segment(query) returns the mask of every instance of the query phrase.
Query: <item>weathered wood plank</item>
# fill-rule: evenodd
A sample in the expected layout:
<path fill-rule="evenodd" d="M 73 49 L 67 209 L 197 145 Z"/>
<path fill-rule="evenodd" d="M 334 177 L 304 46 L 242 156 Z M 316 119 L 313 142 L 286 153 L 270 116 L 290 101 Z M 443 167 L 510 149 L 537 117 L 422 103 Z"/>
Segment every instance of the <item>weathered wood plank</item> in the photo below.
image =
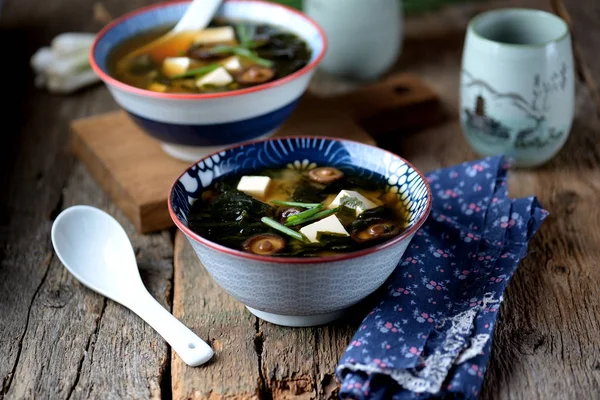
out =
<path fill-rule="evenodd" d="M 0 67 L 1 72 L 16 79 L 7 81 L 7 91 L 17 94 L 7 110 L 9 117 L 0 146 L 0 168 L 12 174 L 0 175 L 1 187 L 9 187 L 0 205 L 0 354 L 6 357 L 0 363 L 1 397 L 16 398 L 34 394 L 38 397 L 148 397 L 163 394 L 160 380 L 168 371 L 164 343 L 144 323 L 119 306 L 104 300 L 76 283 L 52 255 L 48 234 L 52 216 L 61 208 L 62 186 L 69 180 L 63 197 L 66 205 L 79 200 L 83 189 L 92 203 L 102 206 L 121 218 L 79 165 L 75 165 L 62 151 L 66 143 L 67 123 L 70 118 L 116 108 L 104 89 L 91 90 L 65 100 L 20 89 L 19 79 L 32 80 L 27 68 L 28 54 L 60 30 L 80 28 L 90 17 L 92 1 L 69 7 L 70 1 L 38 3 L 10 0 L 2 12 L 0 44 L 18 54 L 19 64 Z M 495 336 L 494 348 L 482 399 L 593 398 L 600 389 L 598 366 L 600 298 L 597 287 L 600 234 L 594 229 L 600 222 L 600 214 L 594 206 L 600 189 L 599 179 L 600 151 L 596 136 L 600 126 L 589 89 L 579 84 L 577 118 L 567 145 L 552 162 L 543 168 L 513 172 L 509 187 L 514 196 L 537 194 L 551 213 L 508 289 Z M 354 324 L 289 331 L 256 321 L 243 307 L 221 291 L 209 277 L 184 268 L 175 277 L 175 313 L 218 350 L 214 363 L 191 370 L 173 355 L 173 394 L 175 398 L 258 398 L 262 377 L 266 395 L 292 398 L 297 395 L 268 378 L 279 377 L 293 383 L 295 370 L 312 377 L 310 390 L 298 391 L 297 396 L 326 398 L 336 389 L 329 378 L 354 329 Z M 405 48 L 398 68 L 416 71 L 442 95 L 449 114 L 456 114 L 460 55 L 466 21 L 483 7 L 506 5 L 547 7 L 545 0 L 457 6 L 408 21 Z M 397 150 L 425 171 L 477 157 L 468 147 L 455 120 L 446 125 L 397 140 Z M 170 239 L 164 234 L 136 240 L 143 269 L 150 271 L 146 280 L 155 296 L 168 301 Z M 587 63 L 594 57 L 593 23 L 573 27 L 576 42 L 582 34 L 590 36 L 590 44 L 579 46 Z M 199 267 L 190 246 L 180 237 L 177 252 L 184 265 Z M 584 21 L 572 11 L 574 6 L 584 9 L 584 17 L 596 22 L 586 7 L 595 6 L 568 1 L 567 8 L 575 21 Z M 125 7 L 136 8 L 141 0 L 125 4 L 111 0 L 106 7 L 115 16 Z M 201 306 L 202 313 L 198 318 L 178 303 Z M 13 35 L 29 38 L 25 46 L 14 44 Z M 246 372 L 239 378 L 236 367 Z"/>
<path fill-rule="evenodd" d="M 160 381 L 168 364 L 168 346 L 149 326 L 123 307 L 92 292 L 81 285 L 65 270 L 57 258 L 53 257 L 48 274 L 32 304 L 28 328 L 23 340 L 21 354 L 7 398 L 100 398 L 160 398 L 161 390 Z M 172 271 L 172 245 L 169 233 L 143 236 L 135 234 L 134 228 L 95 183 L 81 164 L 77 164 L 64 192 L 64 206 L 87 204 L 102 208 L 116 216 L 125 227 L 135 249 L 142 277 L 151 293 L 165 306 L 169 308 Z"/>
<path fill-rule="evenodd" d="M 291 328 L 283 327 L 259 320 L 260 333 L 262 340 L 262 354 L 260 367 L 264 378 L 267 393 L 273 400 L 296 399 L 308 400 L 317 398 L 317 386 L 315 378 L 317 354 L 314 328 Z"/>
<path fill-rule="evenodd" d="M 31 116 L 28 125 L 25 120 L 36 104 L 28 101 L 29 88 L 25 88 L 17 82 L 25 82 L 29 79 L 26 49 L 10 44 L 10 34 L 23 36 L 23 32 L 7 27 L 0 32 L 0 44 L 4 48 L 14 50 L 17 62 L 1 64 L 0 71 L 4 76 L 13 76 L 6 83 L 5 90 L 15 95 L 7 104 L 2 116 L 8 116 L 3 127 L 2 144 L 0 148 L 0 183 L 3 189 L 0 198 L 0 316 L 0 352 L 4 359 L 0 366 L 1 397 L 11 383 L 13 371 L 20 353 L 21 343 L 29 316 L 29 308 L 48 270 L 51 256 L 47 234 L 49 226 L 48 218 L 59 202 L 61 189 L 72 160 L 57 158 L 65 140 L 57 133 L 60 128 L 51 126 L 32 135 L 19 135 L 21 130 L 31 130 L 36 126 L 42 126 L 44 120 L 60 109 L 54 106 L 39 110 L 36 116 Z M 11 18 L 5 6 L 0 24 Z M 49 168 L 53 169 L 53 174 L 46 173 Z"/>
<path fill-rule="evenodd" d="M 561 16 L 569 23 L 571 31 L 575 44 L 575 50 L 579 63 L 579 69 L 591 90 L 590 94 L 596 105 L 597 112 L 600 112 L 600 56 L 598 53 L 598 45 L 600 42 L 600 32 L 597 27 L 600 20 L 600 3 L 596 1 L 566 0 L 552 0 L 553 5 L 557 13 Z"/>
<path fill-rule="evenodd" d="M 135 397 L 150 397 L 151 393 L 160 393 L 160 389 L 148 389 L 163 376 L 159 368 L 167 366 L 167 347 L 161 342 L 152 350 L 151 344 L 157 342 L 157 336 L 148 327 L 140 326 L 137 318 L 103 299 L 76 283 L 53 256 L 49 236 L 51 221 L 63 207 L 63 202 L 85 202 L 104 205 L 113 212 L 97 186 L 92 185 L 90 177 L 78 166 L 64 193 L 63 188 L 74 166 L 73 159 L 66 152 L 69 119 L 117 108 L 104 88 L 90 89 L 69 97 L 54 96 L 32 90 L 33 78 L 29 68 L 29 58 L 36 48 L 48 44 L 53 36 L 66 30 L 97 30 L 100 26 L 92 22 L 92 0 L 86 3 L 65 0 L 55 2 L 7 1 L 2 11 L 0 42 L 2 48 L 14 56 L 14 63 L 3 63 L 0 67 L 3 76 L 11 76 L 4 84 L 5 92 L 14 94 L 3 113 L 5 123 L 0 148 L 0 166 L 7 174 L 0 174 L 0 183 L 4 188 L 0 210 L 0 352 L 3 356 L 0 365 L 0 398 L 52 398 L 83 397 L 75 383 L 86 384 L 85 393 L 93 397 L 103 396 L 104 389 L 110 397 L 125 397 L 135 392 Z M 150 289 L 167 305 L 172 265 L 170 236 L 164 236 L 159 239 L 133 238 L 139 246 L 159 248 L 154 255 L 142 251 L 139 256 L 144 269 L 156 276 L 149 277 Z M 146 356 L 147 368 L 139 367 L 139 360 L 121 360 L 101 344 L 107 337 L 132 353 Z M 122 339 L 112 338 L 107 329 L 113 323 L 119 332 L 130 326 L 136 329 L 134 341 L 125 347 Z M 116 10 L 139 6 L 140 2 L 121 3 L 110 1 Z M 129 369 L 139 376 L 147 375 L 147 379 L 122 381 Z M 93 368 L 91 380 L 86 369 L 88 362 Z"/>
<path fill-rule="evenodd" d="M 342 356 L 352 337 L 360 325 L 363 318 L 369 311 L 367 308 L 353 312 L 354 316 L 351 320 L 341 320 L 331 325 L 319 327 L 315 329 L 315 338 L 317 349 L 316 353 L 317 355 L 315 375 L 317 384 L 317 394 L 319 399 L 336 399 L 339 387 L 338 383 L 335 377 L 335 369 L 340 358 Z"/>
<path fill-rule="evenodd" d="M 55 105 L 49 96 L 41 96 L 36 99 L 38 104 L 44 106 L 36 113 L 31 111 L 29 122 L 22 127 L 23 136 L 21 146 L 7 150 L 18 153 L 19 157 L 14 161 L 13 183 L 9 187 L 6 203 L 2 208 L 4 218 L 1 236 L 3 253 L 0 271 L 0 335 L 3 339 L 0 343 L 0 352 L 7 358 L 0 366 L 0 372 L 3 382 L 2 393 L 7 391 L 13 379 L 12 374 L 15 370 L 21 354 L 25 332 L 30 322 L 30 311 L 35 298 L 43 289 L 43 283 L 47 276 L 53 255 L 49 241 L 49 231 L 52 219 L 61 207 L 62 201 L 61 190 L 73 164 L 72 159 L 65 154 L 66 136 L 61 131 L 65 127 L 59 119 L 54 126 L 46 127 L 53 114 L 59 115 L 69 109 L 81 113 L 86 106 L 78 108 L 75 100 Z"/>
<path fill-rule="evenodd" d="M 355 330 L 356 324 L 307 329 L 290 329 L 277 327 L 261 321 L 259 325 L 263 340 L 261 367 L 268 394 L 273 398 L 326 398 L 336 391 L 335 381 L 327 379 L 333 374 L 336 363 Z M 416 69 L 444 98 L 449 114 L 455 114 L 458 104 L 457 98 L 460 57 L 466 23 L 470 18 L 487 7 L 499 5 L 510 5 L 515 2 L 504 2 L 491 5 L 469 5 L 452 8 L 438 14 L 408 20 L 405 53 L 399 67 Z M 499 334 L 484 394 L 484 398 L 553 398 L 561 395 L 562 386 L 555 390 L 546 384 L 549 379 L 559 373 L 567 374 L 562 368 L 544 367 L 544 376 L 538 376 L 541 365 L 548 359 L 524 360 L 514 356 L 507 360 L 496 355 L 496 348 L 510 348 L 516 344 L 525 349 L 529 344 L 531 335 L 523 337 L 519 304 L 527 304 L 529 298 L 510 289 L 507 295 L 516 298 L 503 308 L 502 319 L 510 333 L 508 339 Z M 400 139 L 397 144 L 402 154 L 413 161 L 425 171 L 478 157 L 469 147 L 464 139 L 458 121 L 454 120 L 443 126 Z M 539 172 L 516 171 L 511 180 L 511 192 L 515 195 L 540 194 L 544 202 L 544 194 L 540 187 L 547 177 Z M 520 267 L 537 269 L 544 263 L 538 250 Z M 528 380 L 510 373 L 515 364 L 534 378 Z M 521 5 L 547 9 L 547 3 L 539 1 L 531 1 Z M 549 326 L 537 329 L 558 337 L 561 333 Z M 506 323 L 506 313 L 517 313 L 517 320 L 511 323 Z M 559 158 L 576 152 L 569 143 Z M 329 83 L 328 89 L 334 91 L 348 88 Z M 532 246 L 532 252 L 540 248 L 539 238 Z M 556 352 L 552 355 L 560 362 L 561 352 Z M 584 150 L 589 159 L 589 151 L 582 146 L 579 151 Z M 589 386 L 580 393 L 591 393 Z M 514 311 L 509 304 L 518 304 Z M 432 43 L 431 47 L 424 49 L 426 43 Z"/>
<path fill-rule="evenodd" d="M 212 400 L 223 399 L 259 399 L 263 389 L 258 367 L 259 363 L 256 345 L 260 349 L 261 341 L 257 334 L 257 322 L 255 317 L 247 311 L 245 307 L 222 290 L 203 267 L 187 239 L 178 231 L 175 241 L 175 266 L 173 311 L 175 316 L 211 345 L 216 354 L 210 362 L 200 367 L 194 368 L 189 367 L 177 356 L 173 353 L 172 366 L 172 389 L 173 399 L 208 399 Z"/>
<path fill-rule="evenodd" d="M 596 228 L 600 220 L 600 213 L 595 205 L 600 187 L 600 171 L 598 167 L 600 148 L 596 139 L 600 124 L 587 88 L 579 84 L 576 122 L 566 146 L 556 158 L 544 168 L 534 171 L 518 171 L 510 183 L 511 192 L 518 196 L 536 192 L 551 214 L 531 246 L 530 253 L 519 268 L 508 289 L 502 309 L 500 322 L 497 326 L 492 361 L 487 377 L 485 398 L 521 399 L 530 398 L 595 398 L 600 390 L 597 353 L 600 346 L 600 290 L 595 283 L 600 277 L 598 268 L 600 233 Z"/>
<path fill-rule="evenodd" d="M 512 196 L 537 195 L 552 214 L 530 246 L 530 253 L 520 266 L 506 293 L 495 335 L 492 355 L 481 399 L 595 398 L 599 389 L 596 353 L 600 347 L 599 328 L 599 291 L 596 285 L 599 235 L 595 227 L 600 221 L 600 214 L 594 206 L 598 191 L 600 156 L 597 133 L 600 129 L 590 91 L 580 83 L 577 88 L 577 116 L 566 147 L 547 165 L 539 169 L 511 171 L 509 188 Z M 483 7 L 513 5 L 549 9 L 549 1 L 521 1 L 457 6 L 437 14 L 411 19 L 406 30 L 420 35 L 408 33 L 403 62 L 406 68 L 417 68 L 430 85 L 443 96 L 446 107 L 455 114 L 458 106 L 458 73 L 460 65 L 460 55 L 466 22 Z M 425 171 L 477 157 L 463 138 L 459 124 L 455 122 L 404 138 L 399 145 L 403 155 Z"/>

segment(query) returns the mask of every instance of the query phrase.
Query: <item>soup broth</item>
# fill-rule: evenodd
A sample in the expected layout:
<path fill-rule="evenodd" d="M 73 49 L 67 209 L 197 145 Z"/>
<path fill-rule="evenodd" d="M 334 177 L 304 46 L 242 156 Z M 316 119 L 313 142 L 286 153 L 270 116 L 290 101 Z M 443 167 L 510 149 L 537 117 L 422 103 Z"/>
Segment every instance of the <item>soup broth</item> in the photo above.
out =
<path fill-rule="evenodd" d="M 402 233 L 406 227 L 406 212 L 396 193 L 387 191 L 384 177 L 344 171 L 331 167 L 321 167 L 305 171 L 288 168 L 262 170 L 256 174 L 226 178 L 215 181 L 192 206 L 188 219 L 188 225 L 191 230 L 212 241 L 231 248 L 261 255 L 307 257 L 330 256 L 363 249 L 388 240 Z"/>
<path fill-rule="evenodd" d="M 311 56 L 311 52 L 306 43 L 296 35 L 276 26 L 240 21 L 231 21 L 219 19 L 212 22 L 211 26 L 201 31 L 181 32 L 148 49 L 144 47 L 170 30 L 173 26 L 164 26 L 145 32 L 125 41 L 114 49 L 109 57 L 108 68 L 111 75 L 119 81 L 143 89 L 167 93 L 213 93 L 247 88 L 282 78 L 295 72 L 307 65 Z"/>

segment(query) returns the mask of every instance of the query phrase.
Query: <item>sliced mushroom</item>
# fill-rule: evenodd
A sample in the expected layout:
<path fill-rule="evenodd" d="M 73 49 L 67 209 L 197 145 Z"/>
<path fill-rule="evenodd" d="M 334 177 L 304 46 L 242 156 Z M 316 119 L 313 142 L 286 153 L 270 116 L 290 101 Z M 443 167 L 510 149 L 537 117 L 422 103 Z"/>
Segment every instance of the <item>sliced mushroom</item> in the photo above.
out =
<path fill-rule="evenodd" d="M 201 196 L 202 200 L 209 202 L 212 202 L 218 195 L 218 194 L 215 190 L 211 189 L 207 189 L 209 190 L 204 191 Z"/>
<path fill-rule="evenodd" d="M 198 47 L 194 47 L 189 49 L 186 54 L 190 58 L 202 61 L 215 60 L 220 59 L 225 57 L 225 55 L 217 53 L 214 53 L 211 51 L 213 46 L 202 46 Z"/>
<path fill-rule="evenodd" d="M 245 240 L 242 246 L 245 251 L 255 254 L 260 255 L 272 255 L 285 248 L 286 242 L 283 238 L 277 235 L 271 234 L 258 234 L 260 235 L 255 235 Z"/>
<path fill-rule="evenodd" d="M 254 65 L 247 68 L 238 74 L 235 78 L 238 83 L 247 85 L 251 85 L 264 83 L 270 81 L 275 75 L 275 71 L 271 68 Z"/>
<path fill-rule="evenodd" d="M 309 171 L 308 174 L 309 179 L 316 182 L 327 184 L 331 183 L 340 179 L 344 176 L 343 172 L 333 167 L 318 167 L 320 168 L 315 168 Z"/>
<path fill-rule="evenodd" d="M 361 243 L 378 240 L 386 240 L 396 236 L 401 232 L 403 228 L 399 222 L 390 220 L 380 220 L 373 223 L 366 228 L 362 230 L 354 232 L 351 235 L 354 240 Z"/>
<path fill-rule="evenodd" d="M 281 223 L 285 223 L 286 222 L 288 217 L 298 214 L 304 210 L 299 209 L 301 208 L 295 207 L 279 207 L 276 211 L 275 216 Z"/>

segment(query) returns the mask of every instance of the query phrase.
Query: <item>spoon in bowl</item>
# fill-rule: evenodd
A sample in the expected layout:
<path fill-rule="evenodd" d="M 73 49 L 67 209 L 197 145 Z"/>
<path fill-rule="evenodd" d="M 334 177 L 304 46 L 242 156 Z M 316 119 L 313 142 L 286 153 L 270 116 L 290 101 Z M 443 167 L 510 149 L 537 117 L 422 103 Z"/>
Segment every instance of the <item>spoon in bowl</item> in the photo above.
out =
<path fill-rule="evenodd" d="M 139 273 L 134 252 L 126 233 L 120 224 L 108 214 L 94 207 L 81 205 L 67 208 L 56 219 L 52 227 L 51 238 L 56 253 L 63 264 L 82 284 L 130 309 L 144 320 L 158 332 L 180 356 L 185 363 L 191 366 L 198 366 L 209 360 L 213 354 L 211 347 L 172 315 L 153 298 L 144 286 Z"/>
<path fill-rule="evenodd" d="M 184 14 L 175 26 L 170 31 L 149 43 L 129 53 L 124 59 L 129 60 L 135 57 L 146 53 L 151 54 L 166 49 L 168 49 L 176 52 L 179 48 L 184 48 L 188 46 L 188 42 L 192 40 L 192 35 L 188 38 L 179 38 L 188 40 L 178 40 L 178 33 L 199 31 L 207 26 L 223 0 L 193 0 L 188 7 Z"/>

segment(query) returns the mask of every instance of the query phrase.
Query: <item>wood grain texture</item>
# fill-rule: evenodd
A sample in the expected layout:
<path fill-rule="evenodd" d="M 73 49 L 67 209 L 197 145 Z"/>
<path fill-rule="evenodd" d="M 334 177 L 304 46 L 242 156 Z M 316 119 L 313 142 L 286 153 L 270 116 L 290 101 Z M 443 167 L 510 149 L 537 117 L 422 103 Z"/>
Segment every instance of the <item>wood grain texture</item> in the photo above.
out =
<path fill-rule="evenodd" d="M 600 391 L 597 354 L 600 347 L 599 287 L 593 283 L 597 280 L 598 248 L 600 240 L 596 227 L 600 220 L 600 214 L 594 205 L 598 192 L 600 153 L 597 137 L 600 128 L 590 89 L 581 82 L 577 86 L 576 118 L 567 144 L 551 162 L 541 168 L 510 171 L 509 191 L 513 197 L 536 195 L 551 214 L 530 246 L 529 254 L 519 267 L 508 288 L 495 332 L 492 355 L 482 393 L 482 399 L 595 399 Z M 464 30 L 468 20 L 482 9 L 504 6 L 522 6 L 550 10 L 550 3 L 542 0 L 456 6 L 436 14 L 412 19 L 408 24 L 407 31 L 420 32 L 419 36 L 407 38 L 404 67 L 419 68 L 420 74 L 442 96 L 444 105 L 451 111 L 458 108 L 458 75 Z M 457 121 L 438 128 L 424 131 L 401 140 L 397 147 L 402 154 L 424 171 L 479 157 L 468 147 Z M 439 43 L 439 51 L 427 51 L 411 46 L 413 40 L 417 43 L 434 45 Z M 426 57 L 436 54 L 437 63 Z"/>
<path fill-rule="evenodd" d="M 305 400 L 317 398 L 317 385 L 315 373 L 317 363 L 315 335 L 314 328 L 287 328 L 268 323 L 260 320 L 259 325 L 262 342 L 261 372 L 264 378 L 267 391 L 272 398 L 279 400 L 295 398 Z"/>
<path fill-rule="evenodd" d="M 0 205 L 0 371 L 0 398 L 45 398 L 102 397 L 107 393 L 109 397 L 147 397 L 160 394 L 161 368 L 167 368 L 168 355 L 166 345 L 149 346 L 157 341 L 155 334 L 146 327 L 140 327 L 137 319 L 103 300 L 72 280 L 54 256 L 51 248 L 49 234 L 52 221 L 65 204 L 84 202 L 102 205 L 110 211 L 115 209 L 87 174 L 66 152 L 68 125 L 70 119 L 109 110 L 115 107 L 107 92 L 97 87 L 69 97 L 52 96 L 32 89 L 33 78 L 28 65 L 29 57 L 37 47 L 47 44 L 54 35 L 65 30 L 95 30 L 101 27 L 92 21 L 91 9 L 77 2 L 39 2 L 18 0 L 5 2 L 0 21 L 0 44 L 15 57 L 15 62 L 0 65 L 1 73 L 12 78 L 6 81 L 4 90 L 15 95 L 3 110 L 4 119 L 0 149 L 0 182 L 3 188 Z M 156 260 L 144 250 L 140 255 L 142 262 L 153 266 L 141 267 L 157 276 L 147 282 L 165 305 L 168 298 L 171 270 L 170 237 L 161 237 L 164 259 Z M 112 324 L 123 338 L 137 337 L 125 347 L 128 353 L 146 356 L 147 368 L 131 355 L 128 360 L 117 357 L 101 342 L 125 343 L 105 330 Z M 151 243 L 157 240 L 139 238 L 134 238 L 138 246 L 152 248 Z M 120 381 L 130 368 L 138 379 Z M 126 327 L 136 330 L 135 334 L 124 331 Z M 158 275 L 158 267 L 167 271 Z M 24 42 L 15 37 L 28 38 Z M 86 384 L 84 390 L 77 384 Z M 134 1 L 130 6 L 140 6 Z"/>
<path fill-rule="evenodd" d="M 182 233 L 178 232 L 175 239 L 175 268 L 173 314 L 212 346 L 215 354 L 210 362 L 198 368 L 190 368 L 177 356 L 173 353 L 172 366 L 172 391 L 173 399 L 236 399 L 258 399 L 263 390 L 262 382 L 258 367 L 259 359 L 256 346 L 261 344 L 257 335 L 256 318 L 242 305 L 220 288 L 204 268 L 188 241 Z"/>
<path fill-rule="evenodd" d="M 596 28 L 599 20 L 600 22 L 600 2 L 596 1 L 566 0 L 552 0 L 553 7 L 558 15 L 562 17 L 568 22 L 575 45 L 574 49 L 578 64 L 579 70 L 583 77 L 587 85 L 591 90 L 589 94 L 594 101 L 598 112 L 600 112 L 600 56 L 598 52 L 598 43 L 600 43 L 600 30 Z"/>
<path fill-rule="evenodd" d="M 348 317 L 327 326 L 308 328 L 291 328 L 281 327 L 259 320 L 258 324 L 260 337 L 262 342 L 260 364 L 261 373 L 264 380 L 266 397 L 276 400 L 303 399 L 336 399 L 339 388 L 335 376 L 335 368 L 339 359 L 343 353 L 359 325 L 362 318 L 369 311 L 363 306 L 348 313 Z"/>
<path fill-rule="evenodd" d="M 172 158 L 162 151 L 158 142 L 149 137 L 122 111 L 82 119 L 72 123 L 72 146 L 75 153 L 86 165 L 95 178 L 141 233 L 153 232 L 173 225 L 167 209 L 167 194 L 174 181 L 189 164 Z M 414 75 L 402 74 L 380 83 L 368 85 L 353 92 L 331 97 L 321 97 L 307 92 L 289 120 L 277 131 L 276 135 L 315 135 L 344 138 L 372 144 L 377 144 L 369 134 L 372 130 L 379 138 L 391 130 L 414 129 L 418 126 L 434 124 L 440 117 L 437 95 Z"/>
<path fill-rule="evenodd" d="M 224 292 L 207 275 L 187 242 L 180 234 L 175 238 L 174 313 L 216 349 L 215 361 L 201 368 L 187 368 L 150 328 L 126 310 L 78 285 L 54 257 L 48 237 L 53 218 L 67 205 L 84 202 L 105 208 L 125 225 L 135 245 L 145 282 L 164 305 L 169 306 L 173 250 L 170 232 L 138 236 L 122 214 L 66 150 L 69 120 L 117 109 L 106 90 L 99 86 L 65 98 L 35 92 L 19 82 L 32 82 L 27 57 L 57 33 L 66 30 L 97 30 L 101 25 L 93 21 L 93 0 L 41 2 L 30 0 L 6 0 L 0 19 L 0 45 L 15 56 L 15 63 L 0 63 L 1 75 L 12 77 L 4 83 L 6 92 L 15 94 L 2 113 L 7 116 L 0 140 L 0 180 L 0 238 L 0 398 L 140 398 L 255 399 L 334 398 L 337 392 L 333 371 L 363 313 L 355 311 L 356 319 L 318 328 L 286 329 L 260 322 Z M 600 257 L 600 211 L 595 207 L 600 189 L 600 156 L 598 108 L 594 101 L 600 76 L 596 63 L 597 31 L 596 1 L 562 0 L 571 21 L 582 79 L 578 82 L 576 119 L 566 147 L 548 164 L 538 169 L 511 171 L 509 190 L 514 197 L 536 194 L 551 214 L 530 246 L 530 253 L 520 266 L 505 294 L 481 399 L 596 399 L 600 390 L 600 298 L 598 261 Z M 482 10 L 506 5 L 550 9 L 550 0 L 517 0 L 459 5 L 407 20 L 403 54 L 394 71 L 413 71 L 439 94 L 449 121 L 434 128 L 403 136 L 384 134 L 379 142 L 415 163 L 418 168 L 426 171 L 479 157 L 468 147 L 456 118 L 460 56 L 467 20 Z M 341 94 L 358 86 L 317 75 L 310 87 L 320 95 Z M 150 1 L 140 0 L 123 2 L 112 0 L 103 2 L 106 12 L 116 16 Z M 28 38 L 18 42 L 13 37 Z"/>
<path fill-rule="evenodd" d="M 57 258 L 53 256 L 48 273 L 31 307 L 28 328 L 23 340 L 20 357 L 7 398 L 101 398 L 160 398 L 162 376 L 167 368 L 169 359 L 167 345 L 149 326 L 123 307 L 96 294 L 79 284 L 63 266 Z M 125 227 L 134 247 L 137 251 L 137 260 L 143 280 L 151 293 L 166 307 L 170 308 L 172 265 L 172 243 L 168 232 L 145 236 L 136 235 L 133 228 L 92 179 L 81 164 L 77 163 L 64 191 L 63 207 L 83 203 L 101 208 L 116 216 Z M 42 361 L 38 358 L 41 353 L 46 355 Z"/>
<path fill-rule="evenodd" d="M 600 233 L 596 228 L 600 220 L 600 213 L 594 205 L 600 188 L 600 171 L 597 166 L 600 153 L 597 137 L 600 125 L 588 88 L 578 85 L 576 121 L 566 146 L 548 165 L 536 171 L 519 171 L 514 174 L 509 185 L 512 194 L 518 196 L 536 193 L 544 206 L 552 212 L 540 232 L 532 243 L 528 257 L 523 261 L 507 290 L 495 334 L 492 360 L 487 377 L 485 398 L 519 399 L 530 398 L 597 398 L 600 388 L 598 353 L 600 346 L 600 290 L 596 283 L 600 277 L 598 268 Z"/>
<path fill-rule="evenodd" d="M 172 158 L 163 151 L 158 142 L 150 138 L 138 128 L 125 112 L 120 110 L 72 122 L 72 147 L 75 154 L 83 161 L 94 177 L 130 220 L 139 232 L 145 233 L 166 228 L 174 225 L 167 211 L 167 194 L 173 182 L 189 164 Z"/>

